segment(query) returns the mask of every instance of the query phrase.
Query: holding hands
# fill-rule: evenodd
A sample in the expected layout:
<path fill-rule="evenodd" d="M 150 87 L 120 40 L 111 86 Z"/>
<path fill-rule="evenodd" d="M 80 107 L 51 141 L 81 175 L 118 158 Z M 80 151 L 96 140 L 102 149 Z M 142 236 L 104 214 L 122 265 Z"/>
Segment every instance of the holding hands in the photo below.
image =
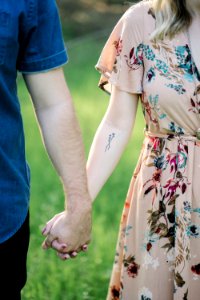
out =
<path fill-rule="evenodd" d="M 56 250 L 59 257 L 64 260 L 78 256 L 76 255 L 81 251 L 86 251 L 91 239 L 92 223 L 92 215 L 91 206 L 82 207 L 81 202 L 79 206 L 75 211 L 71 212 L 64 211 L 56 215 L 50 220 L 47 223 L 42 233 L 46 238 L 42 245 L 43 249 L 47 249 L 52 248 Z"/>

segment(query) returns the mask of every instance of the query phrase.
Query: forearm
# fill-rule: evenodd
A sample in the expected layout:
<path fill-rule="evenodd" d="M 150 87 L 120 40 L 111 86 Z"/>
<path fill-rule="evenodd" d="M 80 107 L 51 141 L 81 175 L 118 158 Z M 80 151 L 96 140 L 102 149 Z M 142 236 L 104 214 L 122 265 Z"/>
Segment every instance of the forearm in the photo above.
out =
<path fill-rule="evenodd" d="M 87 165 L 88 186 L 90 195 L 93 201 L 115 168 L 127 144 L 131 134 L 132 129 L 131 125 L 127 130 L 116 127 L 110 124 L 105 118 L 98 129 L 93 141 L 88 160 Z"/>
<path fill-rule="evenodd" d="M 80 130 L 74 111 L 73 106 L 71 101 L 62 101 L 60 103 L 36 110 L 37 117 L 39 122 L 44 142 L 49 156 L 63 183 L 65 192 L 68 200 L 66 205 L 68 210 L 71 211 L 76 210 L 77 205 L 81 206 L 76 202 L 82 201 L 81 205 L 88 205 L 90 203 L 83 203 L 84 199 L 90 199 L 84 196 L 88 193 L 87 188 L 85 165 L 85 159 L 83 145 Z"/>
<path fill-rule="evenodd" d="M 135 120 L 138 103 L 138 95 L 134 95 L 120 90 L 114 86 L 113 87 L 109 105 L 105 115 L 98 129 L 91 147 L 87 164 L 88 187 L 91 198 L 94 200 L 101 189 L 113 171 L 117 164 L 124 150 L 131 135 Z"/>
<path fill-rule="evenodd" d="M 27 87 L 30 93 L 38 120 L 45 145 L 50 158 L 63 183 L 67 201 L 66 205 L 67 211 L 74 211 L 83 207 L 90 205 L 91 203 L 88 193 L 86 174 L 84 151 L 80 130 L 76 117 L 72 100 L 62 69 L 57 69 L 44 73 L 32 74 L 24 76 Z"/>

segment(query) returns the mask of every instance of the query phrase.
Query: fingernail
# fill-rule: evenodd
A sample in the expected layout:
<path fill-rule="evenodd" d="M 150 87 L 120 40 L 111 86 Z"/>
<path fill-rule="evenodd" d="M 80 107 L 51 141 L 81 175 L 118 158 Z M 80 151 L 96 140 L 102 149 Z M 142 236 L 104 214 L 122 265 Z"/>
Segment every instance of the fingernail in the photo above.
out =
<path fill-rule="evenodd" d="M 43 250 L 47 250 L 47 246 L 43 244 L 42 246 Z"/>
<path fill-rule="evenodd" d="M 65 244 L 64 244 L 60 247 L 64 250 L 67 249 L 67 245 Z"/>
<path fill-rule="evenodd" d="M 77 256 L 77 252 L 73 252 L 71 255 L 71 256 L 76 257 Z"/>
<path fill-rule="evenodd" d="M 43 236 L 46 230 L 46 226 L 42 231 Z"/>
<path fill-rule="evenodd" d="M 85 246 L 84 244 L 83 249 L 85 252 L 88 248 L 88 246 L 86 245 Z"/>
<path fill-rule="evenodd" d="M 64 256 L 65 261 L 66 260 L 70 258 L 71 257 L 67 254 L 68 255 Z"/>

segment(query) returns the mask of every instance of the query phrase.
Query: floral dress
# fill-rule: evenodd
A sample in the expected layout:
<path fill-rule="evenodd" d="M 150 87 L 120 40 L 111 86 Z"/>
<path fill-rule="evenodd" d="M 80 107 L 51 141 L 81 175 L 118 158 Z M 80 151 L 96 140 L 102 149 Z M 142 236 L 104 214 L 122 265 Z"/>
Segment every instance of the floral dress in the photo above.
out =
<path fill-rule="evenodd" d="M 114 29 L 103 50 L 97 66 L 102 73 L 100 85 L 104 90 L 109 91 L 113 84 L 123 91 L 140 95 L 146 126 L 144 140 L 139 160 L 133 175 L 125 203 L 121 221 L 116 253 L 107 300 L 172 300 L 200 300 L 200 142 L 196 136 L 196 131 L 200 126 L 200 74 L 191 55 L 191 50 L 186 32 L 179 33 L 175 38 L 158 42 L 152 41 L 151 35 L 155 27 L 155 17 L 148 1 L 142 1 L 129 9 L 122 17 Z"/>

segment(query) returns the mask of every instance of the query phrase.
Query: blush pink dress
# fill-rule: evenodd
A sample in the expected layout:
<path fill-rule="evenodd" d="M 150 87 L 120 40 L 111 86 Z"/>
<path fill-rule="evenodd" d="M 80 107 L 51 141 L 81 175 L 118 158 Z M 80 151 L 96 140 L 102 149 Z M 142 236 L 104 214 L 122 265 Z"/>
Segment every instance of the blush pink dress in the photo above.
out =
<path fill-rule="evenodd" d="M 186 32 L 179 33 L 171 40 L 167 39 L 159 42 L 153 42 L 150 37 L 155 28 L 155 17 L 148 1 L 142 1 L 129 9 L 120 20 L 114 29 L 103 50 L 97 66 L 102 74 L 100 85 L 104 90 L 110 91 L 113 85 L 124 91 L 135 94 L 140 94 L 146 126 L 143 144 L 139 160 L 133 175 L 125 203 L 121 221 L 115 258 L 107 300 L 196 300 L 200 300 L 200 142 L 197 138 L 196 131 L 200 126 L 200 73 L 191 55 L 191 48 Z"/>

